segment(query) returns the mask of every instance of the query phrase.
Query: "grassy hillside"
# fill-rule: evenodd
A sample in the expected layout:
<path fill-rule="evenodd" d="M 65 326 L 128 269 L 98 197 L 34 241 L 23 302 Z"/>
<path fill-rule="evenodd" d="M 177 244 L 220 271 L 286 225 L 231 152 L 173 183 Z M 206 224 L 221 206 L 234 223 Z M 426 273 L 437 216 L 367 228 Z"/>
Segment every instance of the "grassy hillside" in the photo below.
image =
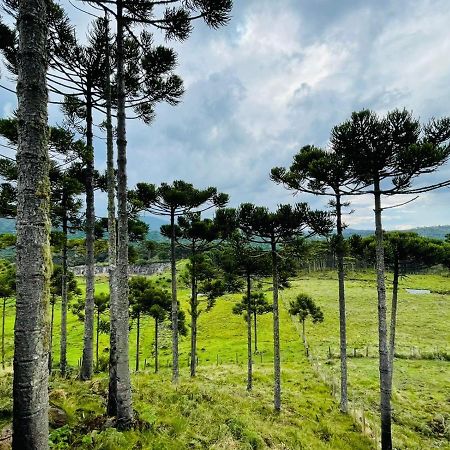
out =
<path fill-rule="evenodd" d="M 56 378 L 52 381 L 52 403 L 62 407 L 69 415 L 69 425 L 52 433 L 53 438 L 62 449 L 67 441 L 74 448 L 100 449 L 139 448 L 177 449 L 192 448 L 241 449 L 261 448 L 306 449 L 373 449 L 373 441 L 361 433 L 361 422 L 369 435 L 377 429 L 378 389 L 376 291 L 373 273 L 348 274 L 348 342 L 350 354 L 357 353 L 349 361 L 349 389 L 352 413 L 361 420 L 356 422 L 349 416 L 339 413 L 333 394 L 339 391 L 337 280 L 332 271 L 301 276 L 290 289 L 282 292 L 281 331 L 283 382 L 283 411 L 279 417 L 272 413 L 272 316 L 267 314 L 259 320 L 259 352 L 255 359 L 255 391 L 249 395 L 245 390 L 246 359 L 245 323 L 242 317 L 231 314 L 232 307 L 240 295 L 224 296 L 210 312 L 202 312 L 199 323 L 199 376 L 193 381 L 188 379 L 187 369 L 189 338 L 181 338 L 182 384 L 174 388 L 170 382 L 170 329 L 162 333 L 161 373 L 154 376 L 152 362 L 153 322 L 144 318 L 141 334 L 141 372 L 133 376 L 134 406 L 142 420 L 141 429 L 122 435 L 105 426 L 103 417 L 107 382 L 103 373 L 88 385 L 73 380 L 67 381 Z M 450 362 L 431 358 L 448 355 L 450 339 L 450 310 L 446 293 L 450 290 L 450 279 L 443 275 L 410 276 L 403 282 L 399 302 L 398 349 L 400 358 L 396 359 L 394 386 L 394 445 L 400 449 L 449 449 L 450 397 L 448 377 Z M 325 319 L 322 324 L 307 323 L 307 336 L 313 357 L 309 361 L 300 342 L 298 324 L 287 315 L 288 302 L 301 291 L 311 294 L 324 311 Z M 82 324 L 69 313 L 69 364 L 76 366 L 81 355 Z M 0 386 L 0 423 L 5 424 L 11 419 L 10 375 L 5 375 Z M 8 359 L 12 357 L 12 308 L 8 307 L 7 343 Z M 434 293 L 424 296 L 406 294 L 403 287 L 430 288 Z M 130 366 L 134 369 L 136 331 L 133 326 L 130 335 Z M 181 307 L 187 312 L 188 290 L 180 287 Z M 156 278 L 159 284 L 169 287 L 170 277 L 166 274 Z M 98 279 L 97 290 L 107 290 L 107 279 Z M 54 357 L 58 360 L 59 340 L 55 332 Z M 101 336 L 101 350 L 108 348 L 108 338 Z M 55 331 L 59 326 L 59 311 L 57 309 Z"/>
<path fill-rule="evenodd" d="M 199 376 L 194 380 L 189 380 L 187 368 L 188 337 L 181 340 L 182 383 L 177 388 L 170 384 L 169 351 L 169 334 L 163 342 L 161 374 L 154 375 L 151 367 L 133 376 L 134 406 L 142 422 L 141 429 L 122 434 L 105 426 L 102 416 L 105 406 L 107 380 L 104 374 L 97 375 L 95 380 L 86 384 L 73 380 L 52 379 L 50 396 L 52 404 L 63 408 L 69 415 L 69 425 L 52 432 L 55 448 L 121 449 L 135 448 L 174 449 L 200 448 L 211 449 L 373 449 L 372 440 L 361 433 L 359 427 L 350 416 L 341 414 L 329 388 L 319 378 L 304 355 L 294 326 L 286 311 L 282 311 L 283 410 L 280 415 L 274 414 L 272 400 L 272 345 L 271 316 L 260 319 L 259 345 L 262 351 L 256 358 L 254 391 L 248 394 L 245 389 L 246 370 L 245 359 L 246 350 L 245 323 L 241 316 L 231 315 L 231 308 L 240 297 L 235 295 L 221 299 L 213 310 L 200 316 L 199 339 Z M 76 365 L 81 354 L 82 324 L 69 313 L 69 364 Z M 2 378 L 0 389 L 0 424 L 9 423 L 11 411 L 11 377 L 8 371 Z M 146 358 L 150 363 L 153 334 L 153 322 L 144 319 L 142 338 L 142 363 Z M 135 331 L 133 327 L 130 338 L 130 365 L 134 367 Z M 12 317 L 7 320 L 8 355 L 11 356 Z M 188 290 L 181 288 L 180 293 L 183 310 L 187 308 Z M 106 279 L 98 279 L 97 290 L 107 289 Z M 55 332 L 54 349 L 56 361 L 59 345 L 59 341 Z M 169 285 L 169 276 L 159 277 L 159 283 Z M 101 348 L 108 346 L 106 336 L 102 336 Z M 59 309 L 56 329 L 59 327 Z"/>
<path fill-rule="evenodd" d="M 414 275 L 401 281 L 399 297 L 398 336 L 394 373 L 393 424 L 394 445 L 402 449 L 415 449 L 450 448 L 450 326 L 450 300 L 448 294 L 450 287 L 450 277 L 434 275 Z M 377 302 L 374 273 L 350 273 L 347 282 L 347 337 L 349 357 L 349 395 L 355 407 L 366 414 L 372 422 L 377 422 L 379 396 L 378 365 Z M 314 357 L 314 363 L 329 383 L 337 383 L 339 378 L 339 337 L 337 280 L 334 273 L 327 272 L 311 276 L 305 276 L 293 282 L 291 289 L 284 294 L 285 305 L 301 291 L 312 295 L 324 312 L 325 320 L 322 324 L 307 323 L 307 339 Z M 429 289 L 433 292 L 429 295 L 413 295 L 406 292 L 405 288 Z M 392 292 L 388 282 L 388 298 Z"/>

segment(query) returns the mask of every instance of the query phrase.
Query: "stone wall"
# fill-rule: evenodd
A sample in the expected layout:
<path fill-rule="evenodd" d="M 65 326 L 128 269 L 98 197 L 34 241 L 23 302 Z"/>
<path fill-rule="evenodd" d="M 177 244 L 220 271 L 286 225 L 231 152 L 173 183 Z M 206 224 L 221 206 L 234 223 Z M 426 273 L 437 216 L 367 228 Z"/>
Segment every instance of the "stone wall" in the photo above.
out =
<path fill-rule="evenodd" d="M 170 269 L 170 262 L 159 262 L 140 266 L 136 265 L 129 265 L 128 269 L 130 275 L 146 275 L 161 274 L 166 270 Z M 95 265 L 95 275 L 109 275 L 109 265 L 100 265 L 102 266 Z M 85 275 L 85 266 L 74 266 L 69 269 L 77 276 L 81 276 Z"/>

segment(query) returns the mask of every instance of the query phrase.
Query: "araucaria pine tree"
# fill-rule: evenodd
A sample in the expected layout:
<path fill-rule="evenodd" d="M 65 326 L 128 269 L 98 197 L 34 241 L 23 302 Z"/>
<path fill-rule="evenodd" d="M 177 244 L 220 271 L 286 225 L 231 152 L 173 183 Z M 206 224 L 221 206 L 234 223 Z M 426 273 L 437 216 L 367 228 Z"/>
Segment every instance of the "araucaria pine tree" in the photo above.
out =
<path fill-rule="evenodd" d="M 450 118 L 434 119 L 422 126 L 407 110 L 394 110 L 381 117 L 370 111 L 365 110 L 353 113 L 349 120 L 334 128 L 332 132 L 331 143 L 334 150 L 348 165 L 355 178 L 362 184 L 367 186 L 366 191 L 374 196 L 375 233 L 376 237 L 376 261 L 378 305 L 379 364 L 380 384 L 381 441 L 383 450 L 392 450 L 391 424 L 392 420 L 391 403 L 391 361 L 389 353 L 386 311 L 385 267 L 382 222 L 382 196 L 424 192 L 440 187 L 440 184 L 412 188 L 412 181 L 422 174 L 431 173 L 447 161 L 450 155 Z"/>
<path fill-rule="evenodd" d="M 287 188 L 296 192 L 302 192 L 331 197 L 330 205 L 335 213 L 336 223 L 336 235 L 335 244 L 339 290 L 339 312 L 340 334 L 341 385 L 340 410 L 347 413 L 348 405 L 347 382 L 347 364 L 346 315 L 345 294 L 344 245 L 343 230 L 345 226 L 342 219 L 343 207 L 349 205 L 343 201 L 343 197 L 347 195 L 353 195 L 358 193 L 358 187 L 346 161 L 332 151 L 328 151 L 312 146 L 305 146 L 295 155 L 292 165 L 287 169 L 279 167 L 272 169 L 271 174 L 272 180 L 283 185 Z"/>
<path fill-rule="evenodd" d="M 278 293 L 279 289 L 279 246 L 288 243 L 295 237 L 300 235 L 308 228 L 312 234 L 328 234 L 332 227 L 332 223 L 328 214 L 321 211 L 313 211 L 304 203 L 300 203 L 293 206 L 289 205 L 280 205 L 275 212 L 270 212 L 266 207 L 257 207 L 251 204 L 242 204 L 238 210 L 238 222 L 241 229 L 251 242 L 270 246 L 273 293 L 273 329 L 274 351 L 274 407 L 276 411 L 281 411 L 281 371 L 279 317 Z"/>
<path fill-rule="evenodd" d="M 202 190 L 196 188 L 191 184 L 177 179 L 171 184 L 163 183 L 157 188 L 153 185 L 145 183 L 138 183 L 135 190 L 129 192 L 130 202 L 141 211 L 146 211 L 150 213 L 169 217 L 170 221 L 169 229 L 170 243 L 171 276 L 172 292 L 172 309 L 171 313 L 172 329 L 172 382 L 177 384 L 179 377 L 178 325 L 178 316 L 177 277 L 175 250 L 177 236 L 175 218 L 194 212 L 200 213 L 213 208 L 219 208 L 225 206 L 228 201 L 228 196 L 222 193 L 218 193 L 216 188 L 210 187 Z"/>
<path fill-rule="evenodd" d="M 205 257 L 205 253 L 215 248 L 232 233 L 235 225 L 235 219 L 234 214 L 227 214 L 227 210 L 223 209 L 217 211 L 214 219 L 201 219 L 201 214 L 197 212 L 189 213 L 184 216 L 179 217 L 175 232 L 178 245 L 187 249 L 190 253 L 190 263 L 188 266 L 188 271 L 191 287 L 190 310 L 191 320 L 190 377 L 196 376 L 197 354 L 197 324 L 200 313 L 198 297 L 198 286 L 199 280 L 210 272 L 210 265 Z M 212 305 L 214 298 L 222 293 L 220 289 L 209 290 L 208 301 L 208 310 Z M 168 225 L 161 228 L 162 234 L 170 238 L 172 237 L 172 227 Z"/>
<path fill-rule="evenodd" d="M 47 449 L 49 445 L 48 434 L 48 333 L 49 280 L 51 272 L 51 263 L 49 237 L 50 230 L 49 209 L 50 198 L 48 149 L 47 144 L 48 121 L 47 106 L 48 97 L 46 81 L 47 63 L 47 27 L 46 12 L 47 2 L 43 0 L 24 0 L 19 2 L 17 22 L 19 41 L 17 60 L 18 72 L 17 86 L 18 106 L 18 124 L 19 142 L 17 156 L 18 177 L 17 192 L 17 252 L 16 256 L 17 278 L 16 313 L 14 340 L 13 421 L 13 449 L 18 450 Z"/>

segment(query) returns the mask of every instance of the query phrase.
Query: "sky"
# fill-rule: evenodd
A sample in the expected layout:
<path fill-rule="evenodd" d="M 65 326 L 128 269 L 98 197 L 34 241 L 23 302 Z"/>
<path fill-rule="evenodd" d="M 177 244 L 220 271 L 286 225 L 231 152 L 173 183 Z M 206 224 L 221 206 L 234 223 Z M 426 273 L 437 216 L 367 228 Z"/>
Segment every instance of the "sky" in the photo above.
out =
<path fill-rule="evenodd" d="M 213 31 L 201 23 L 196 24 L 190 39 L 183 43 L 166 43 L 177 49 L 179 62 L 176 72 L 184 79 L 186 93 L 178 106 L 158 105 L 155 121 L 149 126 L 137 121 L 129 121 L 127 129 L 129 186 L 141 181 L 159 184 L 181 178 L 199 187 L 214 186 L 230 195 L 230 207 L 247 201 L 274 208 L 277 204 L 308 200 L 314 208 L 326 208 L 326 199 L 295 195 L 269 180 L 271 167 L 289 165 L 295 153 L 304 145 L 326 146 L 331 128 L 350 117 L 351 111 L 369 108 L 381 114 L 395 108 L 407 108 L 423 121 L 450 114 L 450 44 L 448 0 L 288 0 L 235 0 L 231 22 L 225 27 Z M 450 191 L 446 190 L 424 194 L 406 206 L 385 210 L 384 225 L 386 229 L 406 229 L 411 227 L 450 224 L 450 208 L 446 207 Z M 353 228 L 373 228 L 372 197 L 352 198 L 353 213 L 346 218 L 346 223 Z M 61 3 L 77 26 L 77 32 L 83 36 L 91 18 L 74 9 L 67 0 Z M 3 115 L 8 115 L 15 107 L 14 95 L 0 92 Z M 105 166 L 104 141 L 96 139 L 96 164 L 100 170 Z M 450 167 L 445 167 L 423 181 L 450 179 Z M 101 194 L 96 201 L 98 214 L 104 214 L 107 198 Z M 51 123 L 61 123 L 61 113 L 53 106 L 50 111 Z M 409 197 L 384 199 L 384 207 L 407 201 Z M 7 84 L 2 70 L 2 83 Z"/>

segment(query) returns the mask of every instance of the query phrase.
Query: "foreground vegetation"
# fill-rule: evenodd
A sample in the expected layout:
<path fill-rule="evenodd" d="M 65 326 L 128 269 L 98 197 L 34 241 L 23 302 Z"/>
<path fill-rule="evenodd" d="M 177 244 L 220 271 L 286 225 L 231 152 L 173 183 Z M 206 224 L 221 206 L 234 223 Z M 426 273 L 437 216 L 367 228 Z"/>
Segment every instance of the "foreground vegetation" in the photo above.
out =
<path fill-rule="evenodd" d="M 198 339 L 199 357 L 199 375 L 191 381 L 188 374 L 189 337 L 182 338 L 180 344 L 181 384 L 177 387 L 170 384 L 170 327 L 165 328 L 161 341 L 161 371 L 153 375 L 153 319 L 143 318 L 141 333 L 141 371 L 132 378 L 140 427 L 123 435 L 110 428 L 103 415 L 107 390 L 107 374 L 99 373 L 88 385 L 74 380 L 81 352 L 82 322 L 69 313 L 68 361 L 73 370 L 69 381 L 54 377 L 51 383 L 51 404 L 62 408 L 68 414 L 68 425 L 51 432 L 54 448 L 64 448 L 66 444 L 76 448 L 288 448 L 292 449 L 305 448 L 372 448 L 378 424 L 378 362 L 375 285 L 373 271 L 348 273 L 348 336 L 350 409 L 356 419 L 339 413 L 337 400 L 339 371 L 337 300 L 337 283 L 335 272 L 304 273 L 291 282 L 291 288 L 281 292 L 281 339 L 283 411 L 278 417 L 271 406 L 273 369 L 272 318 L 270 314 L 259 317 L 258 339 L 259 351 L 254 360 L 254 392 L 245 392 L 246 360 L 245 323 L 242 317 L 232 314 L 232 306 L 242 298 L 237 293 L 219 298 L 215 307 L 200 314 Z M 412 275 L 401 282 L 397 354 L 394 372 L 394 446 L 399 449 L 450 448 L 450 401 L 448 389 L 448 345 L 450 341 L 448 295 L 449 277 L 445 275 Z M 300 338 L 301 326 L 286 313 L 290 302 L 300 292 L 311 295 L 324 313 L 324 323 L 306 323 L 306 337 L 309 348 L 309 361 Z M 2 377 L 0 421 L 5 427 L 11 420 L 11 376 Z M 12 356 L 13 310 L 10 303 L 6 325 L 7 362 Z M 100 369 L 106 368 L 108 335 L 100 335 Z M 54 351 L 55 367 L 58 363 L 59 309 L 56 309 Z M 134 367 L 136 331 L 133 325 L 130 335 L 130 367 Z M 180 290 L 181 308 L 188 312 L 189 289 L 183 286 Z M 170 288 L 170 275 L 153 276 L 160 286 Z M 431 289 L 430 295 L 408 294 L 404 288 Z M 96 291 L 108 291 L 106 278 L 97 278 Z"/>

